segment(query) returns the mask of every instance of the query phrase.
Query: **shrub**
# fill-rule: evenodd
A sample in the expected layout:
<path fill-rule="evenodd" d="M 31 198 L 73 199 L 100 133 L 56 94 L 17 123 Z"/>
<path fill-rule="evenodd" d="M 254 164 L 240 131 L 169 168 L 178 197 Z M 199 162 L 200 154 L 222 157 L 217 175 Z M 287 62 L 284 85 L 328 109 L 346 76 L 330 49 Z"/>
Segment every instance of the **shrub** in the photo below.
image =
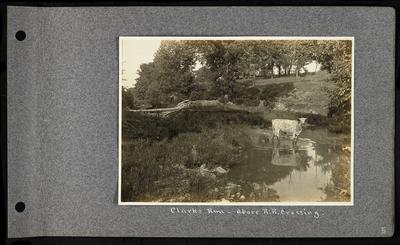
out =
<path fill-rule="evenodd" d="M 134 200 L 138 196 L 152 191 L 152 184 L 159 176 L 159 168 L 157 159 L 159 154 L 158 149 L 151 147 L 150 141 L 142 140 L 138 140 L 127 144 L 122 144 L 122 174 L 121 178 L 122 182 L 121 197 L 123 201 Z"/>
<path fill-rule="evenodd" d="M 347 133 L 351 132 L 351 116 L 349 115 L 341 115 L 339 116 L 335 116 L 330 118 L 329 122 L 328 129 L 330 132 L 339 133 Z"/>
<path fill-rule="evenodd" d="M 225 181 L 224 177 L 212 178 L 202 175 L 198 172 L 198 168 L 204 164 L 209 170 L 218 166 L 227 169 L 243 160 L 239 149 L 248 149 L 251 143 L 249 138 L 245 133 L 243 127 L 232 125 L 226 125 L 211 129 L 206 129 L 199 133 L 184 133 L 170 140 L 154 141 L 138 139 L 123 143 L 122 148 L 122 201 L 152 200 L 157 199 L 168 200 L 178 198 L 183 198 L 182 201 L 188 200 L 208 200 L 217 198 L 209 191 L 214 189 L 221 181 Z M 186 197 L 182 197 L 183 194 L 190 194 Z M 194 192 L 198 197 L 191 196 Z"/>
<path fill-rule="evenodd" d="M 174 115 L 170 116 L 170 118 L 165 118 L 145 115 L 137 112 L 124 112 L 122 123 L 123 140 L 129 140 L 139 138 L 154 140 L 170 139 L 181 133 L 190 132 L 200 132 L 206 128 L 214 128 L 218 125 L 245 124 L 252 126 L 262 126 L 267 123 L 260 114 L 252 113 L 245 111 L 221 111 L 217 108 L 214 108 L 214 112 L 212 108 L 203 109 L 205 108 L 190 108 L 192 109 L 183 110 Z"/>
<path fill-rule="evenodd" d="M 233 102 L 236 104 L 250 106 L 258 106 L 261 100 L 266 100 L 266 106 L 268 106 L 275 102 L 278 97 L 285 96 L 294 89 L 293 83 L 288 83 L 270 84 L 259 87 L 253 87 L 245 83 L 238 83 L 235 85 Z"/>
<path fill-rule="evenodd" d="M 320 127 L 321 126 L 327 126 L 329 123 L 329 121 L 327 117 L 319 114 L 303 113 L 297 113 L 297 118 L 302 118 L 300 117 L 307 118 L 306 122 L 308 123 L 306 124 L 311 124 L 311 125 Z"/>
<path fill-rule="evenodd" d="M 258 88 L 254 87 L 248 87 L 241 85 L 237 85 L 235 89 L 235 93 L 233 101 L 236 104 L 242 104 L 248 106 L 257 106 L 259 103 L 259 97 L 260 91 Z"/>
<path fill-rule="evenodd" d="M 261 87 L 262 90 L 260 95 L 260 99 L 264 100 L 268 103 L 270 103 L 275 102 L 278 97 L 281 97 L 286 95 L 294 89 L 294 86 L 292 82 L 290 83 L 268 84 Z"/>

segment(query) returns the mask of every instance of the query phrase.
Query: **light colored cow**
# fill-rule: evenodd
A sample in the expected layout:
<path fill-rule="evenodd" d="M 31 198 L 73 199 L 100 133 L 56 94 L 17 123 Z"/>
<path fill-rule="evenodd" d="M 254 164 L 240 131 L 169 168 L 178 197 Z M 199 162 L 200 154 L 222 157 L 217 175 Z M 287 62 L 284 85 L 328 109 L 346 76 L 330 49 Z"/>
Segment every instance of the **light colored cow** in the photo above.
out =
<path fill-rule="evenodd" d="M 284 132 L 292 135 L 293 143 L 294 146 L 297 142 L 299 134 L 301 133 L 306 120 L 306 118 L 299 118 L 298 120 L 280 119 L 273 119 L 272 122 L 272 129 L 273 133 L 272 140 L 274 140 L 275 136 L 278 140 L 278 144 L 280 140 L 280 132 Z"/>

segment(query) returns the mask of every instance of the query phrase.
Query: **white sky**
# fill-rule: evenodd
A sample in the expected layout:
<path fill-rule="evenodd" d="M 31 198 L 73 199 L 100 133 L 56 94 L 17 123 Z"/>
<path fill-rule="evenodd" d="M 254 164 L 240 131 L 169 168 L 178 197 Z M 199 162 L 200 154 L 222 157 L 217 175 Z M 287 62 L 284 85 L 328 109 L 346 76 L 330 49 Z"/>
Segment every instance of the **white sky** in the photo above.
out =
<path fill-rule="evenodd" d="M 314 61 L 309 64 L 303 67 L 306 68 L 308 72 L 316 72 L 320 71 L 321 65 L 316 61 Z"/>
<path fill-rule="evenodd" d="M 122 85 L 125 87 L 133 87 L 136 82 L 135 80 L 138 76 L 137 72 L 139 68 L 142 63 L 148 63 L 153 61 L 154 55 L 161 43 L 161 39 L 122 39 L 121 47 L 122 51 L 121 53 L 122 57 L 121 61 L 122 63 L 122 79 L 126 79 L 126 81 L 122 81 Z"/>

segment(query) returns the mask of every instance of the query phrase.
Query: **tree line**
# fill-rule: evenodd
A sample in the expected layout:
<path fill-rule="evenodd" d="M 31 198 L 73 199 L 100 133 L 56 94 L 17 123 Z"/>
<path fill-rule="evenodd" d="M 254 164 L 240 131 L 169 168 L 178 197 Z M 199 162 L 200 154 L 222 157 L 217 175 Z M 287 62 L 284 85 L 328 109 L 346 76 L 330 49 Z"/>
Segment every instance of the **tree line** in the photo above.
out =
<path fill-rule="evenodd" d="M 184 99 L 202 99 L 231 98 L 238 96 L 238 92 L 243 86 L 243 81 L 249 81 L 247 87 L 254 86 L 253 82 L 258 74 L 265 77 L 272 78 L 276 76 L 294 76 L 298 77 L 301 69 L 310 62 L 315 61 L 321 63 L 321 70 L 326 70 L 332 74 L 332 78 L 338 86 L 337 90 L 331 91 L 330 116 L 348 116 L 351 108 L 351 40 L 346 40 L 164 40 L 155 54 L 153 62 L 142 64 L 138 71 L 138 77 L 134 88 L 123 90 L 123 102 L 125 107 L 145 106 L 150 107 L 163 107 L 173 105 Z M 274 69 L 279 71 L 274 75 Z"/>

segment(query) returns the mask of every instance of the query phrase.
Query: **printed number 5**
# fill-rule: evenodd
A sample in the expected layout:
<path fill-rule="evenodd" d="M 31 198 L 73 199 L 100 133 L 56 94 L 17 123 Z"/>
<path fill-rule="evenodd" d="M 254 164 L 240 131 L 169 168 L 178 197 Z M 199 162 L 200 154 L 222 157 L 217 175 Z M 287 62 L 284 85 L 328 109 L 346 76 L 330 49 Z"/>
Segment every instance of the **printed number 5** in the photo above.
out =
<path fill-rule="evenodd" d="M 386 234 L 387 230 L 386 232 L 386 227 L 381 227 L 381 234 Z"/>

